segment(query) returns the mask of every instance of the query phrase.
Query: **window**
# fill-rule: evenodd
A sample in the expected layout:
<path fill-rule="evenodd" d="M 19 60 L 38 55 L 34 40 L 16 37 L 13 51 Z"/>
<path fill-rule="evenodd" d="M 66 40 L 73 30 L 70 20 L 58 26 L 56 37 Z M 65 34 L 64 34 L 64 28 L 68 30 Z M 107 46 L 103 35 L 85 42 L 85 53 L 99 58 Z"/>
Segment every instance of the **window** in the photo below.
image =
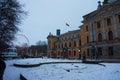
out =
<path fill-rule="evenodd" d="M 61 45 L 63 49 L 63 44 L 61 44 Z"/>
<path fill-rule="evenodd" d="M 51 41 L 50 40 L 48 41 L 49 47 L 50 49 L 51 47 Z"/>
<path fill-rule="evenodd" d="M 98 21 L 97 24 L 97 28 L 100 28 L 101 26 L 100 21 Z"/>
<path fill-rule="evenodd" d="M 107 25 L 110 26 L 111 24 L 111 19 L 109 18 L 107 18 Z"/>
<path fill-rule="evenodd" d="M 87 35 L 87 43 L 89 43 L 89 37 Z"/>
<path fill-rule="evenodd" d="M 69 47 L 71 47 L 71 42 L 69 42 Z"/>
<path fill-rule="evenodd" d="M 88 26 L 86 26 L 86 31 L 88 31 Z"/>
<path fill-rule="evenodd" d="M 59 50 L 58 53 L 59 57 L 61 55 Z"/>
<path fill-rule="evenodd" d="M 74 47 L 76 47 L 76 41 L 74 41 Z"/>
<path fill-rule="evenodd" d="M 67 43 L 65 43 L 65 47 L 67 47 Z"/>
<path fill-rule="evenodd" d="M 87 50 L 87 56 L 90 56 L 88 47 Z"/>
<path fill-rule="evenodd" d="M 118 20 L 120 24 L 120 15 L 118 15 Z"/>
<path fill-rule="evenodd" d="M 98 35 L 98 42 L 101 42 L 102 40 L 102 34 L 100 32 Z"/>
<path fill-rule="evenodd" d="M 76 51 L 74 51 L 74 56 L 76 56 Z"/>
<path fill-rule="evenodd" d="M 71 56 L 71 51 L 69 51 L 69 56 Z"/>
<path fill-rule="evenodd" d="M 79 46 L 81 46 L 81 40 L 79 40 Z"/>
<path fill-rule="evenodd" d="M 114 32 L 110 31 L 108 33 L 108 38 L 109 40 L 113 40 L 113 33 Z"/>
<path fill-rule="evenodd" d="M 100 46 L 98 49 L 99 55 L 102 55 L 102 48 Z"/>
<path fill-rule="evenodd" d="M 113 56 L 113 47 L 110 47 L 109 46 L 108 51 L 109 56 Z"/>

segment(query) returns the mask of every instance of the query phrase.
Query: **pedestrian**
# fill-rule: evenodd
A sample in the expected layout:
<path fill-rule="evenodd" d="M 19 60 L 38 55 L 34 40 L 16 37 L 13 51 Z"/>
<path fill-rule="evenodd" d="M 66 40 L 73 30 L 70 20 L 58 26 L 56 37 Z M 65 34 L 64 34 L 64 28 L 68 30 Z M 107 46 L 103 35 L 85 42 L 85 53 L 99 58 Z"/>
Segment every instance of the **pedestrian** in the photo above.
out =
<path fill-rule="evenodd" d="M 3 59 L 0 57 L 0 80 L 3 80 L 4 70 L 5 72 L 6 65 Z"/>

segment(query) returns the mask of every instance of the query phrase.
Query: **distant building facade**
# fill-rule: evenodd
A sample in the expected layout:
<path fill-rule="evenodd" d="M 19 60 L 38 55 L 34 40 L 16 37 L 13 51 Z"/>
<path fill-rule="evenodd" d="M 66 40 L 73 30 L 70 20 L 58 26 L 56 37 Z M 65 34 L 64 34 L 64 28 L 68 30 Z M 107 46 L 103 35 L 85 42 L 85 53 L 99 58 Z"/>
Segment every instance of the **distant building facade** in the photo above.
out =
<path fill-rule="evenodd" d="M 47 38 L 48 40 L 48 56 L 53 57 L 58 57 L 75 58 L 81 58 L 81 54 L 84 52 L 86 53 L 86 57 L 90 59 L 91 51 L 91 46 L 95 46 L 97 49 L 99 53 L 101 58 L 104 59 L 120 59 L 120 0 L 104 0 L 104 4 L 102 6 L 100 2 L 99 2 L 97 10 L 94 11 L 88 14 L 83 16 L 83 22 L 82 20 L 83 25 L 79 27 L 81 28 L 80 29 L 73 31 L 68 32 L 64 34 L 58 36 L 54 36 L 50 34 L 49 34 Z"/>
<path fill-rule="evenodd" d="M 79 30 L 69 31 L 66 33 L 59 35 L 53 36 L 55 35 L 49 34 L 47 38 L 48 40 L 48 55 L 49 57 L 64 58 L 79 58 L 80 56 L 80 47 L 81 43 L 80 34 L 80 30 L 78 29 Z"/>
<path fill-rule="evenodd" d="M 19 53 L 21 56 L 22 57 L 40 57 L 47 56 L 46 52 L 47 54 L 47 45 L 46 44 L 44 45 L 33 45 L 29 47 L 25 47 L 25 48 L 19 51 Z"/>

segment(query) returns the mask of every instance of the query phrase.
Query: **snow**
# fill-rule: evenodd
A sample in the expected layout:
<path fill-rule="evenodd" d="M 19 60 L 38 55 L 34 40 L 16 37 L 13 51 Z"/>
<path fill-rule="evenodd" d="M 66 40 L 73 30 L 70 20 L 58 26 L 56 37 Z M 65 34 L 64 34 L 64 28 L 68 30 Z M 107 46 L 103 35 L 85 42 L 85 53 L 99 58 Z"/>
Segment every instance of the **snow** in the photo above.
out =
<path fill-rule="evenodd" d="M 14 67 L 13 65 L 14 63 L 25 64 L 29 64 L 27 63 L 32 64 L 40 63 L 51 62 L 82 62 L 79 60 L 75 60 L 59 59 L 43 58 L 32 58 L 34 59 L 30 58 L 32 59 L 24 59 L 8 60 L 6 62 L 6 67 L 7 65 L 4 75 L 4 80 L 19 80 L 20 73 L 26 77 L 27 79 L 28 80 L 120 80 L 120 63 L 101 63 L 102 65 L 95 64 L 91 64 L 75 63 L 67 63 L 51 64 L 47 64 L 41 65 L 37 67 L 27 68 Z M 106 66 L 102 66 L 104 65 L 105 65 Z"/>

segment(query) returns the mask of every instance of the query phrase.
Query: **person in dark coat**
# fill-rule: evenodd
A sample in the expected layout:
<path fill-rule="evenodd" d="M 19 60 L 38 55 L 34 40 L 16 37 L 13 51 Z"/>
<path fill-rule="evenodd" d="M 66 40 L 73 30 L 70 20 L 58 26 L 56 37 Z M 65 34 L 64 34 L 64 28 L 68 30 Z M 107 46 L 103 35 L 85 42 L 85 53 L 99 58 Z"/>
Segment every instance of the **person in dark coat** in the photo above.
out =
<path fill-rule="evenodd" d="M 3 80 L 4 70 L 5 72 L 6 65 L 3 59 L 0 57 L 0 80 Z"/>

